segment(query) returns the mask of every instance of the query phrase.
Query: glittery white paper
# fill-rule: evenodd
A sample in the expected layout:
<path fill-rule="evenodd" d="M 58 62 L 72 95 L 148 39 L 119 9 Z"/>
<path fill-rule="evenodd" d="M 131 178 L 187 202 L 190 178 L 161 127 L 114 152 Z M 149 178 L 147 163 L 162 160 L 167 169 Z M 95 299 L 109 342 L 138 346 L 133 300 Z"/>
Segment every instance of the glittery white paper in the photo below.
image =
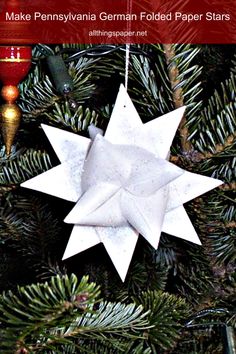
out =
<path fill-rule="evenodd" d="M 184 112 L 184 108 L 180 108 L 143 125 L 137 112 L 124 87 L 121 85 L 105 136 L 93 134 L 94 141 L 54 128 L 43 125 L 44 130 L 60 160 L 60 165 L 22 184 L 23 187 L 29 188 L 77 203 L 64 221 L 75 225 L 69 240 L 63 259 L 70 257 L 102 242 L 121 278 L 124 282 L 137 241 L 139 232 L 154 248 L 157 248 L 162 231 L 195 243 L 201 243 L 183 206 L 184 203 L 222 184 L 219 180 L 188 172 L 167 161 L 171 144 Z"/>

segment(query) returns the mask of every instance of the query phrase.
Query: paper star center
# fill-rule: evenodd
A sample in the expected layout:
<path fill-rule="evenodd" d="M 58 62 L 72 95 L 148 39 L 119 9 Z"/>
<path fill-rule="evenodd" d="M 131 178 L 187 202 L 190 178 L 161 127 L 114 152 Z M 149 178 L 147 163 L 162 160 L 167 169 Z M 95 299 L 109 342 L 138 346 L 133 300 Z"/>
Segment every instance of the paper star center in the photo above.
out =
<path fill-rule="evenodd" d="M 100 184 L 111 184 L 118 189 L 122 189 L 134 195 L 141 197 L 146 197 L 151 195 L 174 179 L 180 176 L 184 171 L 164 159 L 156 158 L 153 153 L 134 145 L 115 145 L 109 142 L 100 135 L 97 135 L 84 164 L 84 169 L 81 182 L 83 191 L 85 192 L 95 185 Z"/>
<path fill-rule="evenodd" d="M 84 165 L 81 183 L 83 194 L 75 207 L 67 217 L 65 222 L 75 222 L 77 219 L 77 224 L 103 226 L 122 226 L 128 223 L 137 228 L 137 222 L 138 216 L 133 218 L 138 205 L 148 203 L 148 208 L 152 214 L 158 214 L 158 199 L 164 216 L 165 206 L 167 202 L 168 194 L 167 185 L 182 174 L 183 170 L 163 159 L 157 158 L 149 151 L 134 145 L 116 145 L 109 142 L 99 134 L 95 139 L 93 143 L 86 159 Z M 133 209 L 132 218 L 130 213 L 129 208 Z"/>

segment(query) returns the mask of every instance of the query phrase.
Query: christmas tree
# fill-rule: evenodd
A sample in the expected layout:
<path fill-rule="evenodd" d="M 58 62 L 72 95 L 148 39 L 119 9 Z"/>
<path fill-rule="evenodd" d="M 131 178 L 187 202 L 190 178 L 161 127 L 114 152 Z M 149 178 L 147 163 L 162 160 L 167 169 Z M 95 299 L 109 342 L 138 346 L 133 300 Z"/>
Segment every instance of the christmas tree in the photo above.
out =
<path fill-rule="evenodd" d="M 40 44 L 33 47 L 33 63 L 30 72 L 19 87 L 20 95 L 18 103 L 22 111 L 22 121 L 11 152 L 7 155 L 3 140 L 1 140 L 0 209 L 0 246 L 1 260 L 0 285 L 2 294 L 0 300 L 0 353 L 134 353 L 138 354 L 161 353 L 235 353 L 234 330 L 236 321 L 235 312 L 235 157 L 236 118 L 235 114 L 236 96 L 234 47 L 181 45 L 130 45 L 128 85 L 128 92 L 143 122 L 147 122 L 185 105 L 186 110 L 171 148 L 170 162 L 188 171 L 220 179 L 224 184 L 184 205 L 202 243 L 202 246 L 162 233 L 157 251 L 143 239 L 139 238 L 125 282 L 121 281 L 101 243 L 65 261 L 61 259 L 72 229 L 71 225 L 65 224 L 63 220 L 72 208 L 71 203 L 42 193 L 22 188 L 22 183 L 60 164 L 41 127 L 41 123 L 86 137 L 91 123 L 101 130 L 106 131 L 120 84 L 125 81 L 125 46 L 105 45 L 59 45 L 49 46 Z"/>

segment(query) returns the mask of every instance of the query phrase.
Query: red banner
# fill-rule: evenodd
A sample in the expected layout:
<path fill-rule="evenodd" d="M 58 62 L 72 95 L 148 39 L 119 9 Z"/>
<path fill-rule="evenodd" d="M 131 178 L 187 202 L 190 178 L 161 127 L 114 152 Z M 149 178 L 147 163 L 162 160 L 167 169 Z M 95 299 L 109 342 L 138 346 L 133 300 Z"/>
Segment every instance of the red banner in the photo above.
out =
<path fill-rule="evenodd" d="M 98 0 L 94 1 L 74 0 L 61 1 L 55 0 L 39 0 L 35 1 L 29 0 L 0 0 L 0 44 L 58 43 L 115 43 L 189 43 L 236 43 L 236 22 L 235 18 L 236 0 L 174 0 Z"/>

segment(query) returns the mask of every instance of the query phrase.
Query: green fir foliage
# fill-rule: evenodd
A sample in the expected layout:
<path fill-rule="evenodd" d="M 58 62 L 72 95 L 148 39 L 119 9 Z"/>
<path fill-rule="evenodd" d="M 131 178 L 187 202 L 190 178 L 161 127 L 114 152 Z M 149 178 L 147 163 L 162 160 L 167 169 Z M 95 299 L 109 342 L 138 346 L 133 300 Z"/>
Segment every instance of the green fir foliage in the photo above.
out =
<path fill-rule="evenodd" d="M 88 277 L 83 277 L 80 282 L 75 275 L 60 277 L 53 277 L 49 282 L 23 287 L 18 287 L 16 294 L 11 291 L 3 293 L 0 299 L 0 331 L 2 340 L 1 349 L 6 353 L 12 353 L 12 350 L 24 350 L 29 353 L 50 353 L 67 352 L 86 353 L 91 352 L 91 348 L 100 343 L 105 350 L 110 349 L 114 352 L 123 352 L 131 340 L 141 339 L 148 324 L 142 306 L 128 305 L 118 303 L 102 302 L 99 298 L 99 288 L 93 283 L 88 283 Z M 101 353 L 100 348 L 96 353 Z"/>
<path fill-rule="evenodd" d="M 236 92 L 235 47 L 179 44 L 130 45 L 130 54 L 128 91 L 143 121 L 146 122 L 186 104 L 186 112 L 171 148 L 170 161 L 189 171 L 221 179 L 225 183 L 220 187 L 188 203 L 185 207 L 202 242 L 201 247 L 165 234 L 161 238 L 158 250 L 153 250 L 143 239 L 139 240 L 125 283 L 121 283 L 101 245 L 97 246 L 62 263 L 61 258 L 72 228 L 62 222 L 72 204 L 34 191 L 30 192 L 20 187 L 21 183 L 57 165 L 58 161 L 41 128 L 41 122 L 88 137 L 88 128 L 91 123 L 105 130 L 113 107 L 120 83 L 124 83 L 125 71 L 125 46 L 64 44 L 50 46 L 39 44 L 33 47 L 33 63 L 30 73 L 19 86 L 21 94 L 18 102 L 23 112 L 22 123 L 10 155 L 6 157 L 4 144 L 0 139 L 0 288 L 2 292 L 0 299 L 0 353 L 78 354 L 83 353 L 100 354 L 204 354 L 221 354 L 226 348 L 227 339 L 220 328 L 225 328 L 232 343 L 235 324 L 235 294 L 236 282 L 235 269 L 236 213 L 235 208 L 236 142 Z M 61 55 L 73 83 L 73 90 L 64 94 L 55 87 L 54 80 L 45 62 L 48 55 Z"/>

